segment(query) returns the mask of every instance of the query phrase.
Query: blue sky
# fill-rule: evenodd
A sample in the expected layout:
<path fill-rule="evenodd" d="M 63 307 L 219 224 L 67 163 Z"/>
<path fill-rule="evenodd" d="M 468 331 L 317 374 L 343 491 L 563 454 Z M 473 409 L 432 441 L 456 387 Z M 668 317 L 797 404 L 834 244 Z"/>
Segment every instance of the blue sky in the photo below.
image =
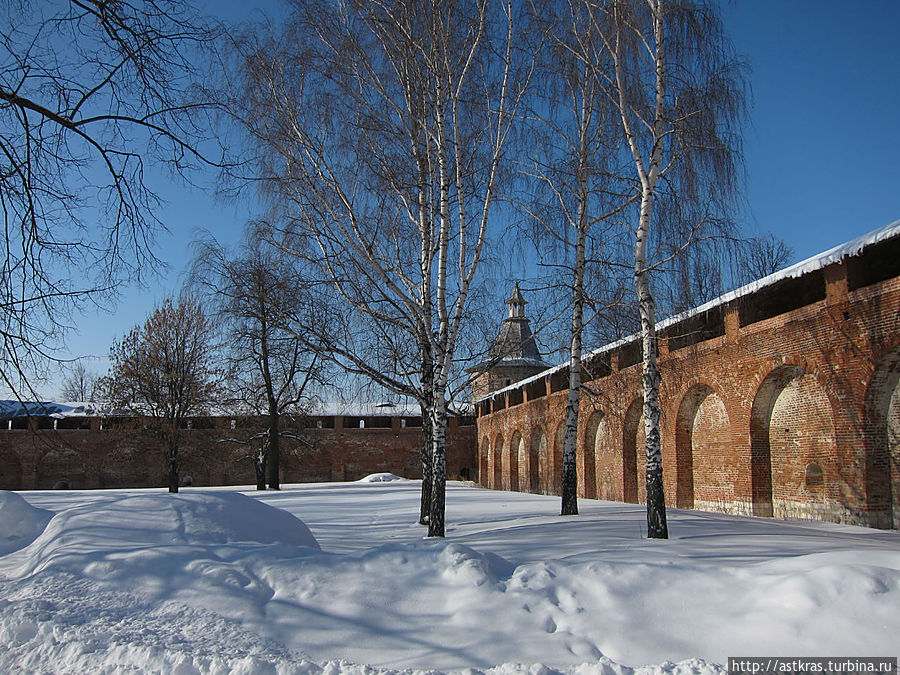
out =
<path fill-rule="evenodd" d="M 754 104 L 745 138 L 747 177 L 746 191 L 751 216 L 760 229 L 774 232 L 794 248 L 798 261 L 900 218 L 900 55 L 897 38 L 900 33 L 900 3 L 895 0 L 743 0 L 723 4 L 723 16 L 737 51 L 750 60 Z"/>
<path fill-rule="evenodd" d="M 900 0 L 739 0 L 722 2 L 723 17 L 736 50 L 750 62 L 753 105 L 745 136 L 747 224 L 761 232 L 773 231 L 793 248 L 798 261 L 900 218 L 900 55 L 897 38 L 900 33 Z M 197 228 L 209 229 L 223 240 L 234 240 L 251 213 L 249 205 L 215 203 L 211 191 L 173 187 L 165 189 L 169 202 L 160 215 L 171 231 L 159 239 L 158 253 L 170 266 L 153 289 L 127 289 L 113 314 L 90 314 L 79 319 L 79 333 L 69 336 L 68 352 L 72 357 L 95 356 L 87 366 L 103 375 L 108 366 L 105 358 L 112 341 L 146 318 L 156 302 L 181 287 L 183 269 L 190 256 L 189 245 Z M 277 7 L 277 0 L 258 3 L 226 3 L 224 12 L 236 16 L 258 6 Z M 59 387 L 52 382 L 38 389 L 51 399 Z"/>

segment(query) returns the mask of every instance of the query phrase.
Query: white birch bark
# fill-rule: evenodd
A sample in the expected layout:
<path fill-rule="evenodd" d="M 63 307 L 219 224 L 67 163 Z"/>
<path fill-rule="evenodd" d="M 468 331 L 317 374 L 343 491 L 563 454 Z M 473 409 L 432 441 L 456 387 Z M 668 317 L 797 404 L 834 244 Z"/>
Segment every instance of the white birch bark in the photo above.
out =
<path fill-rule="evenodd" d="M 579 120 L 578 165 L 576 171 L 576 216 L 574 224 L 576 231 L 575 257 L 572 282 L 573 302 L 569 367 L 569 388 L 567 398 L 563 455 L 563 471 L 561 491 L 561 515 L 578 515 L 577 493 L 577 444 L 579 432 L 579 419 L 581 388 L 585 293 L 584 281 L 586 261 L 586 243 L 589 224 L 587 213 L 588 205 L 587 174 L 588 150 L 588 135 L 591 130 L 590 120 L 593 102 L 589 94 L 583 90 Z"/>
<path fill-rule="evenodd" d="M 614 62 L 620 113 L 624 132 L 635 163 L 641 186 L 641 198 L 638 227 L 636 233 L 634 274 L 639 305 L 643 361 L 642 376 L 643 409 L 646 439 L 646 469 L 648 538 L 668 538 L 662 475 L 659 393 L 660 376 L 657 367 L 657 338 L 655 326 L 655 304 L 651 289 L 647 252 L 655 190 L 660 174 L 663 156 L 665 87 L 666 83 L 663 22 L 664 16 L 664 0 L 645 0 L 652 14 L 653 28 L 653 42 L 648 44 L 654 60 L 654 91 L 655 97 L 652 120 L 643 126 L 650 132 L 650 153 L 646 161 L 638 143 L 630 112 L 621 47 L 622 17 L 616 16 L 617 35 Z"/>
<path fill-rule="evenodd" d="M 350 337 L 331 338 L 328 355 L 351 372 L 365 374 L 387 388 L 417 397 L 433 432 L 422 464 L 426 482 L 430 468 L 431 496 L 423 488 L 419 520 L 428 512 L 429 536 L 444 536 L 445 433 L 448 401 L 460 326 L 465 319 L 469 294 L 482 257 L 502 162 L 518 104 L 527 85 L 528 74 L 510 88 L 515 27 L 512 1 L 424 3 L 420 6 L 378 2 L 338 6 L 312 0 L 295 5 L 301 35 L 310 42 L 309 59 L 291 52 L 273 68 L 254 71 L 269 87 L 253 112 L 265 118 L 259 124 L 251 115 L 247 121 L 267 143 L 267 152 L 278 156 L 276 176 L 294 219 L 318 249 L 306 259 L 316 265 L 348 316 L 347 323 L 358 322 L 376 354 L 397 354 L 395 371 L 384 373 L 360 356 Z M 318 112 L 327 108 L 344 113 L 341 119 Z M 270 127 L 288 132 L 268 137 Z M 309 81 L 311 93 L 306 99 L 303 83 Z M 248 58 L 259 53 L 251 43 Z M 265 125 L 267 115 L 275 118 L 270 126 Z"/>
<path fill-rule="evenodd" d="M 584 299 L 585 235 L 584 229 L 580 228 L 577 235 L 576 258 L 573 276 L 573 310 L 569 368 L 569 386 L 567 398 L 563 452 L 563 462 L 561 515 L 578 515 L 577 495 L 577 464 L 576 457 L 579 426 L 578 422 L 581 392 L 581 369 Z"/>

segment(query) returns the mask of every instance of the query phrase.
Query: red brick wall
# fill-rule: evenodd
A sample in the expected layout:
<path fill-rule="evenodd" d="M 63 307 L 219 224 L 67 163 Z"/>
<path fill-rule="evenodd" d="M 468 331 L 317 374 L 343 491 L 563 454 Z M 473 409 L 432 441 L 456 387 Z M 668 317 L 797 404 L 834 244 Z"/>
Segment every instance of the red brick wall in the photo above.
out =
<path fill-rule="evenodd" d="M 73 489 L 165 486 L 166 482 L 163 450 L 156 441 L 141 432 L 121 427 L 100 429 L 99 420 L 92 420 L 93 429 L 71 430 L 0 430 L 0 489 L 49 489 L 59 480 L 66 480 Z M 306 429 L 297 432 L 306 443 L 286 438 L 282 440 L 282 481 L 286 483 L 355 480 L 372 473 L 389 472 L 408 478 L 421 478 L 420 448 L 422 443 L 421 428 L 401 428 L 397 419 L 390 429 L 343 429 L 339 423 L 335 429 Z M 254 469 L 246 446 L 219 441 L 240 434 L 230 429 L 230 419 L 215 420 L 215 428 L 185 430 L 180 455 L 181 477 L 190 476 L 194 485 L 256 484 Z M 473 479 L 477 474 L 474 426 L 459 426 L 452 418 L 447 431 L 447 474 L 450 479 L 460 478 L 465 471 Z"/>
<path fill-rule="evenodd" d="M 855 288 L 848 280 L 848 268 L 859 263 L 852 260 L 830 266 L 801 280 L 822 299 L 779 314 L 780 303 L 793 302 L 790 287 L 772 301 L 773 295 L 741 298 L 723 306 L 719 335 L 669 352 L 670 344 L 679 347 L 690 340 L 661 337 L 660 356 L 664 483 L 667 505 L 748 514 L 809 518 L 895 528 L 900 520 L 900 286 L 898 261 L 891 261 L 894 277 Z M 611 374 L 592 381 L 582 399 L 578 448 L 579 496 L 645 502 L 643 447 L 644 437 L 640 398 L 640 364 L 618 368 L 619 351 L 610 353 Z M 538 468 L 538 485 L 524 484 L 518 489 L 558 493 L 565 393 L 558 385 L 559 375 L 548 374 L 542 387 L 534 382 L 513 398 L 503 391 L 479 406 L 478 432 L 482 486 L 509 488 L 506 465 L 494 462 L 495 440 L 520 435 L 527 448 L 536 434 L 546 439 L 549 451 Z"/>

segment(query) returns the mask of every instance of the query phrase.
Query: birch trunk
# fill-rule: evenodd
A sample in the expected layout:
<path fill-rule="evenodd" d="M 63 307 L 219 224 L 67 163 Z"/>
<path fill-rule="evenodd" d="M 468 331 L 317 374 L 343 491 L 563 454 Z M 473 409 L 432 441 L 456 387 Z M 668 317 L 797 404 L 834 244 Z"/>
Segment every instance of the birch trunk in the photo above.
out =
<path fill-rule="evenodd" d="M 422 476 L 422 483 L 420 505 L 419 524 L 428 525 L 430 516 L 432 499 L 433 479 L 432 461 L 433 451 L 433 438 L 431 414 L 430 407 L 422 405 L 421 409 L 423 442 L 421 448 Z"/>
<path fill-rule="evenodd" d="M 576 450 L 578 430 L 578 415 L 580 404 L 580 378 L 581 342 L 580 329 L 576 336 L 574 325 L 578 318 L 573 317 L 573 331 L 570 361 L 569 388 L 566 408 L 565 431 L 563 451 L 562 483 L 561 490 L 562 498 L 561 515 L 578 515 L 577 492 L 577 473 Z"/>
<path fill-rule="evenodd" d="M 664 111 L 666 81 L 663 21 L 665 9 L 663 0 L 646 0 L 652 15 L 654 38 L 652 54 L 654 61 L 654 103 L 652 124 L 649 128 L 651 142 L 649 156 L 646 162 L 637 140 L 636 129 L 647 128 L 643 121 L 633 127 L 629 112 L 631 106 L 627 100 L 620 38 L 624 23 L 616 7 L 616 24 L 617 36 L 613 52 L 619 111 L 626 140 L 631 151 L 641 186 L 641 201 L 636 236 L 634 273 L 639 306 L 643 361 L 642 376 L 643 409 L 646 440 L 646 478 L 648 538 L 668 538 L 661 460 L 659 392 L 660 377 L 657 367 L 657 338 L 655 326 L 655 304 L 650 285 L 647 250 L 656 187 L 662 168 L 664 130 L 665 126 Z"/>
<path fill-rule="evenodd" d="M 659 393 L 660 377 L 657 365 L 657 337 L 655 325 L 655 302 L 651 291 L 649 273 L 646 262 L 646 251 L 653 197 L 652 191 L 645 191 L 641 206 L 640 225 L 637 236 L 635 252 L 635 275 L 640 315 L 643 358 L 642 379 L 643 407 L 646 448 L 647 537 L 668 539 L 665 499 L 663 488 L 661 450 Z"/>
<path fill-rule="evenodd" d="M 446 429 L 447 417 L 446 404 L 443 393 L 440 391 L 440 395 L 435 397 L 435 401 L 432 407 L 432 435 L 433 439 L 432 472 L 432 490 L 431 507 L 428 525 L 428 537 L 445 537 L 445 503 L 446 481 Z"/>
<path fill-rule="evenodd" d="M 264 300 L 265 296 L 261 294 L 258 298 L 259 304 L 258 313 L 261 318 L 259 335 L 260 349 L 260 364 L 266 393 L 268 420 L 267 438 L 268 438 L 266 458 L 269 488 L 276 490 L 280 489 L 279 474 L 280 455 L 279 434 L 279 422 L 278 401 L 275 394 L 269 360 L 269 328 L 267 318 L 267 308 Z"/>
<path fill-rule="evenodd" d="M 582 172 L 577 221 L 576 259 L 573 275 L 573 308 L 569 372 L 569 386 L 566 409 L 565 430 L 563 453 L 563 471 L 561 491 L 562 496 L 561 515 L 578 515 L 577 492 L 577 458 L 578 420 L 580 407 L 582 358 L 582 339 L 584 323 L 584 281 L 587 227 L 586 218 L 586 192 Z"/>
<path fill-rule="evenodd" d="M 588 139 L 593 111 L 590 92 L 582 90 L 578 124 L 578 163 L 575 174 L 577 187 L 576 200 L 576 210 L 574 222 L 570 221 L 576 230 L 575 258 L 572 283 L 573 297 L 569 371 L 569 385 L 566 409 L 563 463 L 561 515 L 578 515 L 577 492 L 577 446 L 579 427 L 578 423 L 580 407 L 585 294 L 584 281 L 586 261 L 586 243 L 589 226 L 588 215 Z"/>

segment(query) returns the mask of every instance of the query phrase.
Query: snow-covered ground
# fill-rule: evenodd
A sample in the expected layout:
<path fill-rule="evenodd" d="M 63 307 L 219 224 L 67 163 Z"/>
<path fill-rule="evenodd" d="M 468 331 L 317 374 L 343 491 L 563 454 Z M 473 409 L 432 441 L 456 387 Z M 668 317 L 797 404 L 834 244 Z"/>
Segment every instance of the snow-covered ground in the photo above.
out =
<path fill-rule="evenodd" d="M 297 485 L 266 493 L 235 489 L 188 489 L 176 496 L 157 490 L 0 493 L 0 672 L 322 673 L 476 669 L 500 673 L 710 673 L 723 671 L 729 656 L 897 656 L 900 646 L 900 534 L 838 525 L 727 516 L 670 509 L 670 541 L 646 540 L 642 506 L 581 500 L 579 517 L 557 517 L 558 498 L 483 490 L 457 483 L 448 486 L 448 537 L 442 541 L 423 539 L 424 528 L 416 524 L 420 483 L 384 476 L 357 483 Z"/>

